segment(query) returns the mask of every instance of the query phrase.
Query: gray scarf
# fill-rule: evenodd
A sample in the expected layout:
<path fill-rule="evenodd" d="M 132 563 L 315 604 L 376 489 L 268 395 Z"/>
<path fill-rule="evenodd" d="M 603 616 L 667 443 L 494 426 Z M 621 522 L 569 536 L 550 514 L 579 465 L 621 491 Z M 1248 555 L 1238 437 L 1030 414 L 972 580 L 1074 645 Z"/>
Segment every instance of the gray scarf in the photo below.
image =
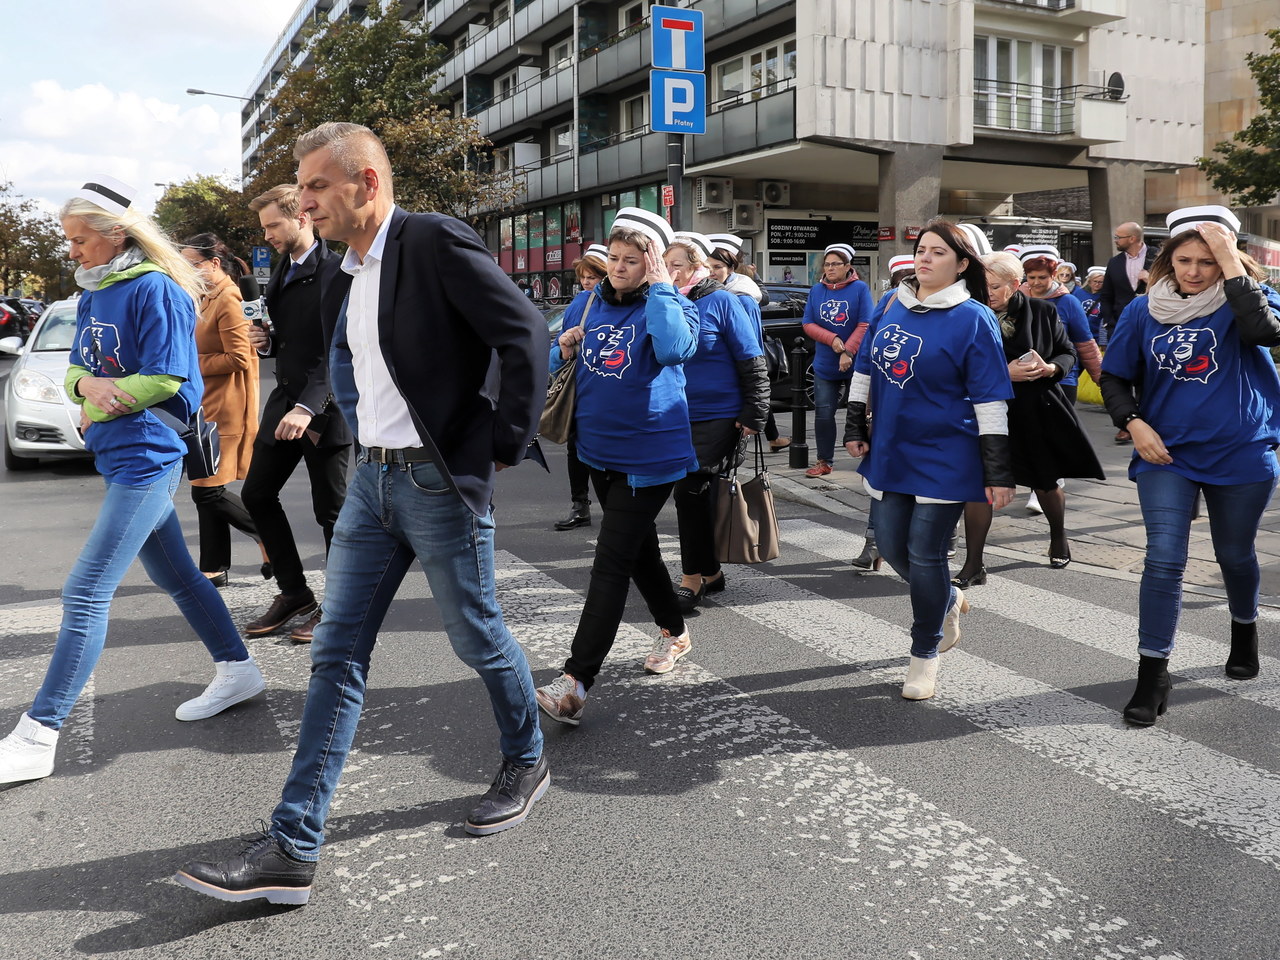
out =
<path fill-rule="evenodd" d="M 1157 321 L 1166 325 L 1178 325 L 1194 319 L 1211 315 L 1226 303 L 1226 296 L 1222 279 L 1199 293 L 1186 297 L 1179 294 L 1172 278 L 1164 278 L 1151 286 L 1148 292 L 1148 311 Z"/>
<path fill-rule="evenodd" d="M 93 267 L 78 267 L 75 273 L 75 279 L 77 284 L 86 291 L 96 291 L 107 276 L 113 273 L 121 272 L 141 262 L 145 257 L 141 250 L 135 245 L 130 243 L 114 258 L 108 263 Z"/>

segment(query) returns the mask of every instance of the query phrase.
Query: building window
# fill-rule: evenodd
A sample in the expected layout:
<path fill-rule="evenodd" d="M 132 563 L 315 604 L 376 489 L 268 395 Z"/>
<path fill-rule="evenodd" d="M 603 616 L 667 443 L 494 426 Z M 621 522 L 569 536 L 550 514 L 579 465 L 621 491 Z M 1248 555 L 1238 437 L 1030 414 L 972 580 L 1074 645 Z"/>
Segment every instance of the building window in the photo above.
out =
<path fill-rule="evenodd" d="M 510 14 L 510 4 L 506 2 L 495 5 L 492 12 L 491 25 L 496 25 L 506 20 Z"/>
<path fill-rule="evenodd" d="M 495 101 L 504 99 L 510 95 L 518 84 L 518 70 L 512 70 L 497 77 L 494 82 L 494 94 L 493 98 Z"/>
<path fill-rule="evenodd" d="M 1074 53 L 1072 48 L 1032 41 L 977 34 L 975 38 L 974 74 L 975 113 L 974 121 L 976 125 L 1054 134 L 1070 132 L 1074 127 L 1074 97 L 1073 93 Z"/>
<path fill-rule="evenodd" d="M 639 2 L 626 3 L 620 6 L 618 28 L 621 31 L 638 24 L 644 20 L 649 3 L 643 1 Z"/>
<path fill-rule="evenodd" d="M 554 161 L 564 159 L 571 155 L 573 144 L 573 125 L 571 121 L 551 127 L 550 135 L 550 144 L 551 154 L 549 160 Z"/>
<path fill-rule="evenodd" d="M 796 73 L 796 39 L 791 37 L 743 53 L 714 65 L 712 71 L 714 86 L 713 99 L 718 110 L 747 100 L 758 99 L 789 88 L 794 84 Z"/>
<path fill-rule="evenodd" d="M 552 44 L 549 55 L 549 67 L 553 70 L 568 66 L 572 61 L 572 38 Z"/>
<path fill-rule="evenodd" d="M 635 136 L 644 133 L 648 122 L 648 95 L 644 94 L 623 101 L 621 107 L 621 130 L 624 137 Z"/>

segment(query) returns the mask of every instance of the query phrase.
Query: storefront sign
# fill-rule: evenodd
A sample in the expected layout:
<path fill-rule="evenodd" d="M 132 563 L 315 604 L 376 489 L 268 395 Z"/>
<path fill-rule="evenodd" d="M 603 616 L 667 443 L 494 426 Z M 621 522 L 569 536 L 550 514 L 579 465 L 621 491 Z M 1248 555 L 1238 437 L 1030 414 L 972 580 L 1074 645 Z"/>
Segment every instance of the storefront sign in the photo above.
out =
<path fill-rule="evenodd" d="M 767 245 L 770 250 L 822 250 L 834 243 L 846 243 L 854 246 L 874 244 L 878 242 L 879 225 L 873 222 L 814 219 L 784 219 L 770 218 L 767 223 Z"/>

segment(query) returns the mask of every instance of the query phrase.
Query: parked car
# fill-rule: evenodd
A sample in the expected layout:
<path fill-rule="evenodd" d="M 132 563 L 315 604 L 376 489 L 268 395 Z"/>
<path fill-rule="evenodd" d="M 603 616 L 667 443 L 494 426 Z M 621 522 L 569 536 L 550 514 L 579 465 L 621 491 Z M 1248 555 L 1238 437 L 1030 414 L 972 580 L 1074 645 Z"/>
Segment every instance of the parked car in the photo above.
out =
<path fill-rule="evenodd" d="M 791 355 L 797 338 L 803 338 L 806 353 L 805 372 L 806 387 L 809 400 L 808 407 L 812 409 L 813 389 L 812 359 L 814 343 L 802 331 L 802 319 L 811 287 L 792 283 L 770 283 L 762 284 L 771 301 L 761 309 L 762 321 L 765 336 L 779 341 L 786 350 L 788 363 L 794 362 Z M 792 380 L 789 373 L 784 376 L 775 377 L 771 385 L 771 403 L 774 409 L 789 410 L 792 403 Z"/>
<path fill-rule="evenodd" d="M 31 324 L 29 315 L 24 307 L 14 298 L 0 298 L 0 338 L 16 337 L 23 341 L 29 335 Z"/>
<path fill-rule="evenodd" d="M 0 339 L 0 352 L 18 356 L 9 373 L 5 390 L 4 458 L 6 469 L 15 471 L 36 468 L 41 458 L 73 458 L 89 456 L 79 432 L 80 409 L 66 395 L 63 385 L 70 362 L 70 355 L 76 328 L 76 300 L 54 302 L 38 320 L 25 346 L 21 338 L 12 335 Z"/>

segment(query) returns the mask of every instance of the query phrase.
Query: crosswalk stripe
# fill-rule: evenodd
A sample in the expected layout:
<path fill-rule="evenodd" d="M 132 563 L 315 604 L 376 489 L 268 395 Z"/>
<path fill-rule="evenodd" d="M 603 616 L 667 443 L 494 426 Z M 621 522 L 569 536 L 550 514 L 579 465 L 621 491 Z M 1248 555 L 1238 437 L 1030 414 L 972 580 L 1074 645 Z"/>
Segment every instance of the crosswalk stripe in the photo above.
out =
<path fill-rule="evenodd" d="M 1210 831 L 1263 863 L 1280 867 L 1280 777 L 1157 727 L 1139 732 L 1126 727 L 1117 712 L 966 652 L 962 647 L 947 654 L 939 672 L 938 695 L 931 702 L 1038 755 L 1084 775 L 1132 799 L 1152 805 L 1187 824 Z M 735 567 L 733 588 L 721 602 L 731 611 L 844 663 L 894 661 L 904 665 L 910 643 L 905 629 L 752 568 Z M 832 528 L 787 522 L 780 526 L 784 542 L 804 549 L 838 541 L 842 533 Z M 891 670 L 872 667 L 850 678 L 850 683 L 901 682 L 903 666 Z"/>
<path fill-rule="evenodd" d="M 719 757 L 725 784 L 744 824 L 754 824 L 771 842 L 835 848 L 830 856 L 855 863 L 870 875 L 890 875 L 918 890 L 928 885 L 941 901 L 989 917 L 992 929 L 984 933 L 987 948 L 997 932 L 1018 937 L 1019 949 L 1048 950 L 1066 938 L 1095 952 L 1095 957 L 1150 956 L 1162 945 L 1066 886 L 1037 865 L 870 768 L 851 751 L 836 749 L 686 657 L 664 678 L 645 677 L 637 663 L 652 642 L 652 632 L 624 622 L 600 682 L 611 690 L 608 697 L 588 697 L 584 724 L 590 724 L 592 710 L 619 704 L 637 715 L 637 748 L 647 746 L 686 761 L 699 754 Z M 497 587 L 504 614 L 536 667 L 561 665 L 581 608 L 581 596 L 510 553 L 497 555 Z M 882 922 L 898 906 L 892 884 L 877 883 L 859 889 L 873 922 Z M 643 698 L 663 695 L 659 718 L 646 721 Z M 1174 960 L 1180 953 L 1156 952 L 1162 960 Z M 1123 943 L 1111 939 L 1122 931 L 1133 937 Z M 830 823 L 829 833 L 814 827 Z"/>

